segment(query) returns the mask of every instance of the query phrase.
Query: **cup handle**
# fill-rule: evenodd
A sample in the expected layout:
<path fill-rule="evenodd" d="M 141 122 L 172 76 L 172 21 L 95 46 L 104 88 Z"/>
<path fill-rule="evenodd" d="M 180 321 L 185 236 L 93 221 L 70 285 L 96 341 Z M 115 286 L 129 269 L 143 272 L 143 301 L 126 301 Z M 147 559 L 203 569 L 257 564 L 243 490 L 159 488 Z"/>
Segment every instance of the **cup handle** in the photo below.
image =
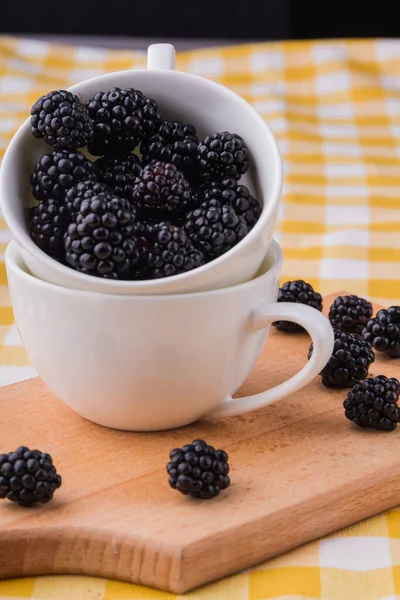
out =
<path fill-rule="evenodd" d="M 294 303 L 272 303 L 259 310 L 255 310 L 251 315 L 249 324 L 252 331 L 263 329 L 273 322 L 279 320 L 286 320 L 294 322 L 304 327 L 310 336 L 314 347 L 311 358 L 303 368 L 288 380 L 266 391 L 251 396 L 234 399 L 230 396 L 207 416 L 211 418 L 224 418 L 252 411 L 270 404 L 293 393 L 307 385 L 326 365 L 331 355 L 334 342 L 333 330 L 327 318 L 318 311 L 308 306 Z"/>
<path fill-rule="evenodd" d="M 158 70 L 175 70 L 175 50 L 174 46 L 170 44 L 165 43 L 163 44 L 153 44 L 148 47 L 147 56 L 147 69 Z"/>

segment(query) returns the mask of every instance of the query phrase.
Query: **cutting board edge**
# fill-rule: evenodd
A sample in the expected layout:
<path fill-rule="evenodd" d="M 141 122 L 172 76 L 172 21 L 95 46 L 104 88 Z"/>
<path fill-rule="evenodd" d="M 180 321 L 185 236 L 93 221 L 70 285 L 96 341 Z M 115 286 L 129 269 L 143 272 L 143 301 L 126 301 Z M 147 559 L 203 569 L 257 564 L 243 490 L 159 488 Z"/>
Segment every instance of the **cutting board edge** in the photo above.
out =
<path fill-rule="evenodd" d="M 242 525 L 229 528 L 216 535 L 201 539 L 182 548 L 174 546 L 173 541 L 169 544 L 139 538 L 133 545 L 131 537 L 128 541 L 131 547 L 121 566 L 120 554 L 128 552 L 124 533 L 114 535 L 110 545 L 108 529 L 69 528 L 66 534 L 61 527 L 46 530 L 44 537 L 40 529 L 34 532 L 23 528 L 1 534 L 0 555 L 0 579 L 13 577 L 64 574 L 83 575 L 108 578 L 152 587 L 176 594 L 184 594 L 202 585 L 253 566 L 297 547 L 396 506 L 400 495 L 400 464 L 396 473 L 398 482 L 393 476 L 393 468 L 381 471 L 371 482 L 371 476 L 365 476 L 357 480 L 358 486 L 354 491 L 354 481 L 333 491 L 329 490 L 318 495 L 311 501 L 303 501 L 293 506 L 290 521 L 285 510 L 249 522 L 244 529 Z M 274 538 L 268 539 L 268 530 L 283 531 L 280 543 Z M 388 472 L 393 483 L 387 495 Z M 30 544 L 36 551 L 31 553 L 27 547 L 28 532 Z M 215 560 L 215 547 L 221 560 Z M 38 548 L 46 554 L 38 556 Z M 296 514 L 300 519 L 295 528 Z M 366 513 L 365 497 L 369 507 Z M 250 537 L 253 541 L 252 545 L 247 544 Z M 10 569 L 10 556 L 14 562 Z M 238 547 L 244 550 L 238 553 Z"/>

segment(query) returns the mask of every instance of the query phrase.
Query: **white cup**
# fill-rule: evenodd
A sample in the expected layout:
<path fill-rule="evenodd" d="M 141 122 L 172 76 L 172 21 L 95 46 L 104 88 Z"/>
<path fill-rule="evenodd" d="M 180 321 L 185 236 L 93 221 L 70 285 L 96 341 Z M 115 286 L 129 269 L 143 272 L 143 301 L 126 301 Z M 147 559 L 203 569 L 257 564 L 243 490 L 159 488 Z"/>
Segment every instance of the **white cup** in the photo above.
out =
<path fill-rule="evenodd" d="M 168 429 L 185 425 L 206 416 L 217 418 L 241 414 L 267 405 L 300 389 L 322 370 L 330 357 L 333 345 L 333 333 L 330 323 L 321 313 L 305 305 L 276 302 L 283 253 L 273 240 L 263 261 L 259 276 L 251 281 L 230 288 L 193 294 L 148 297 L 115 295 L 73 290 L 42 281 L 29 274 L 16 244 L 12 241 L 6 251 L 6 266 L 15 318 L 32 364 L 51 391 L 78 414 L 101 425 L 123 430 L 148 431 Z M 232 400 L 232 395 L 242 384 L 255 364 L 265 341 L 271 322 L 282 319 L 293 321 L 303 326 L 311 336 L 314 346 L 312 357 L 296 375 L 278 386 L 253 396 Z"/>
<path fill-rule="evenodd" d="M 78 272 L 53 260 L 38 248 L 30 238 L 27 226 L 27 207 L 32 200 L 29 183 L 29 175 L 39 158 L 51 148 L 31 135 L 29 121 L 25 122 L 12 139 L 5 154 L 0 171 L 0 200 L 5 220 L 21 250 L 22 257 L 33 275 L 46 281 L 71 288 L 115 294 L 141 295 L 183 293 L 228 287 L 250 279 L 255 275 L 264 257 L 273 233 L 282 183 L 282 167 L 278 148 L 272 133 L 260 115 L 243 99 L 225 87 L 204 78 L 174 70 L 174 47 L 168 44 L 158 44 L 149 47 L 147 69 L 124 71 L 105 75 L 85 81 L 68 89 L 87 100 L 99 91 L 105 91 L 114 86 L 137 88 L 157 100 L 162 115 L 166 118 L 196 124 L 200 138 L 213 132 L 227 130 L 242 135 L 250 151 L 251 161 L 250 171 L 242 179 L 262 205 L 262 213 L 256 225 L 239 244 L 215 260 L 197 269 L 164 279 L 140 281 L 117 281 L 98 278 Z"/>

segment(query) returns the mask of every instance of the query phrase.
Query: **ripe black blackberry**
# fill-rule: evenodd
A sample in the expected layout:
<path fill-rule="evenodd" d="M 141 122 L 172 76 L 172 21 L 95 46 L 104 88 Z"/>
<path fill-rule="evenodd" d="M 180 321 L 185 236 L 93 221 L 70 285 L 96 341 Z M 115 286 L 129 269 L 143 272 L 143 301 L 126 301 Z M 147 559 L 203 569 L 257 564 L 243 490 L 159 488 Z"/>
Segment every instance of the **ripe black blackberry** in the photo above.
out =
<path fill-rule="evenodd" d="M 185 445 L 181 448 L 175 448 L 170 453 L 170 461 L 167 465 L 167 471 L 169 475 L 169 482 L 170 486 L 185 495 L 189 495 L 195 498 L 208 499 L 215 497 L 223 490 L 229 487 L 230 483 L 229 472 L 228 456 L 226 452 L 222 450 L 215 450 L 214 446 L 208 445 L 205 441 L 197 439 L 190 444 Z"/>
<path fill-rule="evenodd" d="M 140 92 L 132 89 L 121 89 L 113 86 L 107 93 L 99 92 L 90 100 L 85 103 L 90 115 L 94 122 L 94 132 L 93 139 L 88 145 L 88 149 L 91 154 L 100 156 L 114 154 L 119 154 L 133 151 L 146 134 L 150 133 L 151 129 L 150 122 L 154 121 L 154 126 L 158 119 L 155 101 L 148 99 Z"/>
<path fill-rule="evenodd" d="M 14 451 L 6 454 L 0 454 L 0 499 L 5 498 L 22 506 L 30 506 L 36 503 L 46 503 L 51 500 L 56 489 L 60 487 L 62 482 L 61 477 L 57 472 L 50 455 L 37 450 L 31 450 L 27 447 L 21 446 Z"/>
<path fill-rule="evenodd" d="M 102 193 L 112 192 L 106 184 L 93 179 L 81 181 L 67 191 L 65 198 L 65 205 L 70 216 L 70 220 L 76 219 L 82 201 L 87 200 Z"/>
<path fill-rule="evenodd" d="M 143 274 L 145 278 L 161 278 L 176 275 L 196 268 L 204 264 L 205 260 L 203 255 L 193 244 L 183 229 L 165 222 L 148 227 L 144 234 L 147 243 L 143 250 L 144 260 Z"/>
<path fill-rule="evenodd" d="M 137 114 L 139 115 L 143 133 L 141 141 L 147 140 L 154 133 L 160 122 L 161 118 L 158 112 L 157 104 L 155 100 L 146 96 L 139 90 L 132 88 L 127 88 L 134 98 L 138 108 Z"/>
<path fill-rule="evenodd" d="M 45 142 L 57 149 L 73 150 L 86 146 L 93 136 L 94 124 L 85 106 L 75 94 L 65 90 L 52 91 L 38 99 L 32 107 L 30 112 L 31 116 L 30 121 L 32 134 L 37 138 L 43 138 Z"/>
<path fill-rule="evenodd" d="M 363 337 L 376 351 L 381 352 L 392 358 L 396 358 L 400 357 L 400 306 L 393 306 L 388 309 L 380 309 L 374 318 L 369 320 L 363 331 Z"/>
<path fill-rule="evenodd" d="M 180 171 L 189 176 L 191 176 L 195 166 L 199 141 L 197 136 L 195 127 L 189 124 L 184 125 L 178 121 L 161 121 L 154 133 L 148 140 L 141 144 L 141 152 L 144 163 L 154 160 L 157 160 L 174 164 Z"/>
<path fill-rule="evenodd" d="M 347 296 L 338 296 L 334 301 L 330 308 L 329 315 L 329 319 L 333 327 L 352 333 L 361 334 L 367 322 L 372 316 L 372 304 L 366 300 L 355 295 L 351 295 Z"/>
<path fill-rule="evenodd" d="M 29 230 L 30 236 L 37 246 L 48 255 L 57 260 L 62 260 L 64 248 L 63 240 L 69 221 L 69 214 L 66 207 L 61 203 L 50 200 L 45 203 L 41 203 L 33 207 L 29 211 Z"/>
<path fill-rule="evenodd" d="M 30 178 L 33 196 L 38 200 L 48 200 L 63 201 L 65 197 L 66 192 L 80 181 L 84 179 L 95 179 L 97 174 L 96 166 L 81 153 L 77 151 L 73 151 L 61 150 L 46 154 L 38 161 Z"/>
<path fill-rule="evenodd" d="M 332 354 L 327 364 L 321 372 L 322 384 L 328 387 L 352 387 L 358 382 L 367 378 L 370 365 L 374 362 L 375 358 L 374 352 L 369 344 L 356 335 L 344 332 L 334 328 L 333 330 L 335 339 Z M 311 344 L 309 349 L 308 358 L 309 360 L 313 351 L 313 344 Z"/>
<path fill-rule="evenodd" d="M 184 226 L 185 230 L 193 242 L 204 254 L 207 261 L 213 260 L 231 249 L 246 236 L 249 230 L 244 218 L 236 213 L 232 206 L 226 204 L 221 206 L 200 207 L 188 213 L 184 220 Z"/>
<path fill-rule="evenodd" d="M 243 185 L 238 185 L 237 180 L 233 177 L 216 180 L 211 180 L 204 183 L 200 189 L 199 199 L 203 207 L 220 206 L 218 205 L 228 204 L 232 206 L 237 214 L 244 217 L 249 231 L 255 224 L 259 218 L 261 213 L 261 207 L 257 200 L 253 197 L 247 187 Z"/>
<path fill-rule="evenodd" d="M 395 430 L 400 419 L 400 410 L 397 404 L 400 390 L 400 386 L 399 381 L 395 378 L 389 378 L 381 375 L 374 378 L 368 378 L 362 383 L 357 383 L 348 393 L 347 397 L 343 403 L 346 417 L 357 425 L 364 428 L 372 428 L 380 430 L 389 431 Z"/>
<path fill-rule="evenodd" d="M 189 183 L 173 163 L 166 163 L 159 161 L 153 161 L 142 169 L 135 181 L 132 193 L 132 202 L 138 209 L 143 216 L 155 220 L 162 220 L 171 216 L 182 214 L 190 208 L 192 203 L 192 192 Z"/>
<path fill-rule="evenodd" d="M 127 200 L 109 193 L 101 193 L 81 202 L 76 220 L 69 225 L 64 241 L 66 262 L 76 270 L 94 276 L 113 279 L 129 279 L 132 273 L 138 269 L 141 256 L 141 252 L 134 231 L 136 216 L 135 212 Z"/>
<path fill-rule="evenodd" d="M 302 280 L 288 281 L 279 289 L 278 296 L 278 302 L 293 302 L 307 305 L 321 312 L 323 307 L 322 302 L 322 298 L 319 293 L 314 291 L 313 287 L 309 284 Z M 292 332 L 304 331 L 302 327 L 295 323 L 284 321 L 277 321 L 272 324 L 281 331 Z"/>
<path fill-rule="evenodd" d="M 99 172 L 99 179 L 109 187 L 116 194 L 126 198 L 131 199 L 132 195 L 133 185 L 136 178 L 140 173 L 141 167 L 139 159 L 135 154 L 129 153 L 118 156 L 102 157 L 94 162 Z"/>
<path fill-rule="evenodd" d="M 238 180 L 249 168 L 249 152 L 244 141 L 239 135 L 230 133 L 226 131 L 221 133 L 214 133 L 203 140 L 198 147 L 198 165 L 203 177 L 207 178 L 226 177 L 233 177 Z"/>

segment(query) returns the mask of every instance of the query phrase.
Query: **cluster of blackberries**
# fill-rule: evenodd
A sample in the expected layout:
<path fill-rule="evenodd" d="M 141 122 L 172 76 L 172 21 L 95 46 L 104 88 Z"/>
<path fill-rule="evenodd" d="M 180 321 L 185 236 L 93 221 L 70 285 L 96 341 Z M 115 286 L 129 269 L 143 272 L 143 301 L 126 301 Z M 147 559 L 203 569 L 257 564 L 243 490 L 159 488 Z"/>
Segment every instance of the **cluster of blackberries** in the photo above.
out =
<path fill-rule="evenodd" d="M 39 202 L 29 211 L 29 228 L 32 239 L 47 254 L 78 271 L 99 277 L 119 279 L 149 279 L 171 276 L 199 267 L 228 251 L 247 235 L 260 216 L 261 208 L 246 186 L 239 184 L 239 179 L 249 168 L 249 152 L 242 138 L 237 134 L 226 132 L 214 133 L 200 141 L 193 125 L 161 119 L 156 101 L 133 88 L 121 89 L 116 87 L 104 93 L 99 92 L 85 103 L 73 93 L 63 90 L 51 92 L 39 99 L 31 109 L 32 134 L 53 146 L 53 151 L 43 156 L 34 168 L 30 181 L 34 198 Z M 79 150 L 85 147 L 96 160 L 91 160 Z"/>
<path fill-rule="evenodd" d="M 370 366 L 375 360 L 374 350 L 393 358 L 400 357 L 400 306 L 394 306 L 379 310 L 373 319 L 373 305 L 366 300 L 355 295 L 337 296 L 329 310 L 329 319 L 332 325 L 334 334 L 334 345 L 331 357 L 320 374 L 322 383 L 325 387 L 344 387 L 351 388 L 344 403 L 346 417 L 362 427 L 371 427 L 388 431 L 395 429 L 400 418 L 400 409 L 397 405 L 400 389 L 400 385 L 396 378 L 388 379 L 383 375 L 367 379 Z M 320 294 L 314 291 L 311 285 L 301 280 L 286 282 L 278 291 L 278 302 L 292 302 L 305 304 L 322 312 L 322 299 Z M 281 321 L 273 323 L 278 329 L 289 332 L 302 331 L 302 327 L 290 322 Z M 312 343 L 308 353 L 308 359 L 313 353 Z"/>

